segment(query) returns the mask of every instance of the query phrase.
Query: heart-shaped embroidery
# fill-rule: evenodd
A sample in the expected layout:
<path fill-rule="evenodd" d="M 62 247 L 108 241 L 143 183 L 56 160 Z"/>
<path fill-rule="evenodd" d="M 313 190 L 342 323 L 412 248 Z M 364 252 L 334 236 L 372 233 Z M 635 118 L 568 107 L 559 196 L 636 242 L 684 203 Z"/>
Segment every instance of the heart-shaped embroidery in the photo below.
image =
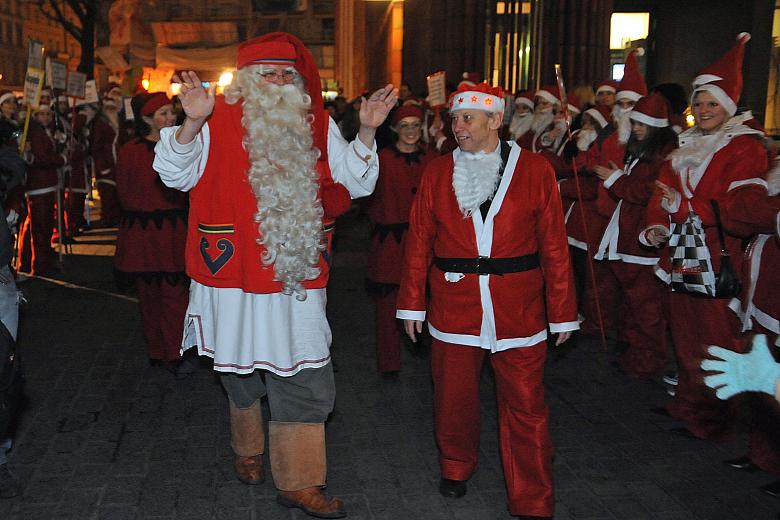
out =
<path fill-rule="evenodd" d="M 208 240 L 204 237 L 202 237 L 200 243 L 200 251 L 205 263 L 212 274 L 215 275 L 232 257 L 234 253 L 234 245 L 228 240 L 223 238 L 217 241 L 216 246 L 222 253 L 213 260 L 207 251 L 210 246 Z"/>

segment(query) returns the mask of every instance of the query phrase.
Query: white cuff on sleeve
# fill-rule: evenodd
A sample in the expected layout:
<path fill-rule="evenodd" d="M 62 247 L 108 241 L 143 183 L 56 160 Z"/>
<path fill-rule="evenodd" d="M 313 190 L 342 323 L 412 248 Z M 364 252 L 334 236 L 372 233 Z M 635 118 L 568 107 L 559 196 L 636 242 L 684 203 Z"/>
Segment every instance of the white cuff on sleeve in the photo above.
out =
<path fill-rule="evenodd" d="M 662 198 L 661 203 L 661 207 L 670 214 L 675 213 L 680 209 L 681 203 L 682 198 L 679 192 L 675 191 L 675 197 L 673 201 L 669 204 L 666 198 Z"/>
<path fill-rule="evenodd" d="M 622 170 L 614 170 L 610 176 L 606 179 L 605 179 L 603 183 L 605 188 L 608 189 L 621 177 L 625 175 L 625 172 Z"/>
<path fill-rule="evenodd" d="M 202 145 L 200 132 L 191 142 L 183 144 L 178 142 L 175 137 L 179 127 L 175 126 L 168 129 L 161 129 L 161 134 L 164 139 L 166 133 L 170 133 L 169 140 L 170 146 L 173 152 L 182 155 L 193 154 L 191 153 Z"/>
<path fill-rule="evenodd" d="M 425 321 L 426 317 L 426 311 L 400 310 L 400 309 L 396 311 L 396 319 L 410 320 Z"/>
<path fill-rule="evenodd" d="M 573 331 L 580 329 L 579 321 L 574 321 L 570 322 L 554 323 L 549 323 L 549 328 L 551 332 L 556 334 L 559 333 Z"/>

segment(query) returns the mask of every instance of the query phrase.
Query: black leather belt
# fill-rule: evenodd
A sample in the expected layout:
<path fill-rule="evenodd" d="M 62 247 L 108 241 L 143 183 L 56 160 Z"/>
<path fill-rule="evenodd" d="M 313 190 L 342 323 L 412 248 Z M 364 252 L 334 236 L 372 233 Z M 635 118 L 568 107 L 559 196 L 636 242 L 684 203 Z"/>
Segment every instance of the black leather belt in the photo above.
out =
<path fill-rule="evenodd" d="M 539 258 L 537 253 L 533 253 L 528 255 L 506 258 L 476 257 L 478 258 L 450 258 L 434 257 L 434 265 L 441 270 L 446 272 L 465 273 L 470 273 L 482 275 L 501 275 L 509 273 L 528 271 L 539 267 Z"/>

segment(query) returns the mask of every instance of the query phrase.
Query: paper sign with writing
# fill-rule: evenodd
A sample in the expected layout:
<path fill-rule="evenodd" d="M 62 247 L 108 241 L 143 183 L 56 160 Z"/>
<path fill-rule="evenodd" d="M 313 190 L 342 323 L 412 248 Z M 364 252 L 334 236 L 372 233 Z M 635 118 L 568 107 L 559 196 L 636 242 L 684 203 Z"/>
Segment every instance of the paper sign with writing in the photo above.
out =
<path fill-rule="evenodd" d="M 67 86 L 67 66 L 66 62 L 46 57 L 46 84 L 56 89 L 65 90 Z"/>
<path fill-rule="evenodd" d="M 427 85 L 429 94 L 428 99 L 430 106 L 434 107 L 446 105 L 447 101 L 446 94 L 446 75 L 445 71 L 440 71 L 427 76 Z"/>

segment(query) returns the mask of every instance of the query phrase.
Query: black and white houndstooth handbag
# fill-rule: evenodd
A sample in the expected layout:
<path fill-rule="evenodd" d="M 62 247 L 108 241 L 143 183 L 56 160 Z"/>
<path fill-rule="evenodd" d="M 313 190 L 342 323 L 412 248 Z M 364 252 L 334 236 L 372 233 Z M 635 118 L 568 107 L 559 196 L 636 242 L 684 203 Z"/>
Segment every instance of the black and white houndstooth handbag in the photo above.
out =
<path fill-rule="evenodd" d="M 691 208 L 687 219 L 682 223 L 672 223 L 669 244 L 671 256 L 671 286 L 674 291 L 700 294 L 712 297 L 716 297 L 716 279 L 709 250 L 706 244 L 706 238 L 700 217 Z"/>

